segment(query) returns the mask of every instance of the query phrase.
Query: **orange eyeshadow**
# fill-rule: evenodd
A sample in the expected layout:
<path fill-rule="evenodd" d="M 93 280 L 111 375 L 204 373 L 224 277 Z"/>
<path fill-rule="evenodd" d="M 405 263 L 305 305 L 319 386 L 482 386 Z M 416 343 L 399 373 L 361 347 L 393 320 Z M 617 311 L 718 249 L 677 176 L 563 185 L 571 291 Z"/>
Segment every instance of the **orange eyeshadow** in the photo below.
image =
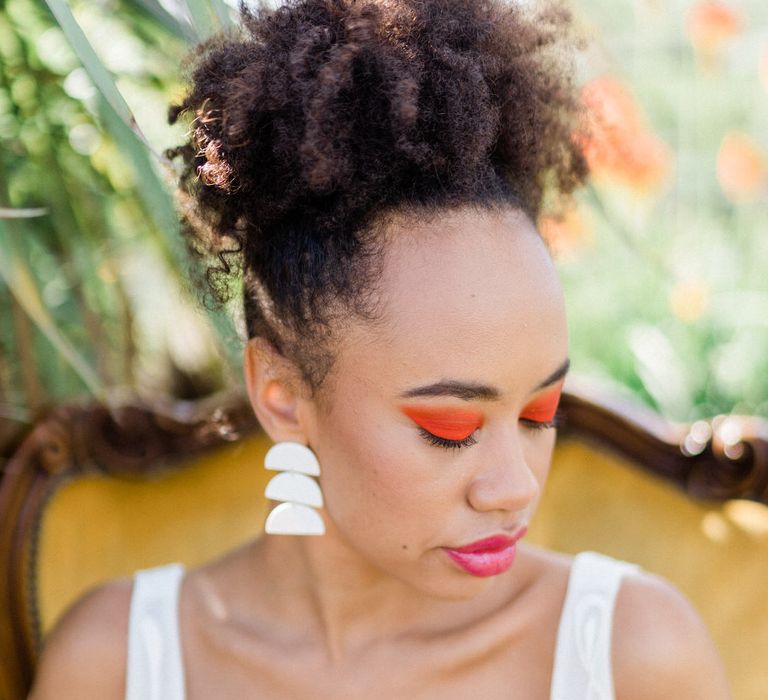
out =
<path fill-rule="evenodd" d="M 527 420 L 537 422 L 551 422 L 555 416 L 561 395 L 563 383 L 561 382 L 550 390 L 527 405 L 520 414 L 520 417 Z"/>
<path fill-rule="evenodd" d="M 401 411 L 423 429 L 436 436 L 450 440 L 462 440 L 466 438 L 482 425 L 483 417 L 479 412 L 463 409 L 451 409 L 415 406 L 403 406 Z"/>

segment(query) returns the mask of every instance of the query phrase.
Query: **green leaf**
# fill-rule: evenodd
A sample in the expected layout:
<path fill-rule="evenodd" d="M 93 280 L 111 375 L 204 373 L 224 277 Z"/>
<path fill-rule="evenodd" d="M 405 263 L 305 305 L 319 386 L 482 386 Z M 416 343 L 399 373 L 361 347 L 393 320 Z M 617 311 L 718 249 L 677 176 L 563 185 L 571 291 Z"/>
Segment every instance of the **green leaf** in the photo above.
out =
<path fill-rule="evenodd" d="M 94 84 L 113 110 L 149 149 L 149 144 L 140 129 L 130 109 L 118 89 L 112 75 L 100 60 L 74 17 L 68 4 L 63 0 L 45 0 L 49 7 Z"/>
<path fill-rule="evenodd" d="M 186 250 L 179 229 L 178 219 L 168 187 L 168 183 L 164 182 L 154 167 L 146 149 L 132 137 L 131 133 L 121 120 L 117 119 L 103 100 L 100 104 L 99 115 L 105 129 L 112 137 L 120 152 L 124 154 L 132 166 L 136 174 L 136 191 L 146 211 L 153 219 L 155 226 L 148 227 L 150 231 L 158 234 L 157 239 L 158 247 L 167 265 L 178 273 L 186 262 Z"/>
<path fill-rule="evenodd" d="M 236 26 L 232 18 L 231 8 L 222 0 L 210 0 L 214 10 L 221 24 L 222 28 L 227 29 Z"/>
<path fill-rule="evenodd" d="M 222 23 L 220 17 L 209 0 L 186 0 L 187 7 L 194 27 L 200 40 L 204 40 L 216 32 L 222 29 Z"/>
<path fill-rule="evenodd" d="M 185 22 L 180 21 L 166 10 L 157 0 L 138 0 L 138 5 L 142 8 L 158 22 L 163 27 L 179 38 L 192 44 L 196 39 L 194 30 Z"/>
<path fill-rule="evenodd" d="M 0 258 L 0 275 L 21 307 L 61 355 L 70 365 L 91 392 L 100 399 L 104 399 L 106 394 L 103 386 L 87 360 L 79 353 L 58 327 L 46 309 L 38 290 L 33 274 L 19 252 L 11 234 L 0 219 L 0 249 L 4 250 Z"/>

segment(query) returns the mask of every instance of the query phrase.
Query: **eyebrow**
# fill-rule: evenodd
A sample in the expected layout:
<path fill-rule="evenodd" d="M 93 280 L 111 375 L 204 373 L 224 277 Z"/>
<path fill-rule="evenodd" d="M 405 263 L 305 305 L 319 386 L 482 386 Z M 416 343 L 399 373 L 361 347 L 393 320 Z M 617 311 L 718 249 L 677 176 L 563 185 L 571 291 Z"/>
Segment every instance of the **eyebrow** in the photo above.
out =
<path fill-rule="evenodd" d="M 455 380 L 443 380 L 432 384 L 407 390 L 401 394 L 399 398 L 439 397 L 444 396 L 452 396 L 466 401 L 477 400 L 495 400 L 500 398 L 501 392 L 493 386 Z M 547 387 L 563 378 L 567 373 L 570 367 L 570 360 L 566 359 L 558 369 L 535 387 L 534 392 Z"/>
<path fill-rule="evenodd" d="M 545 388 L 563 379 L 570 369 L 570 359 L 566 358 L 559 368 L 536 387 L 535 391 Z"/>

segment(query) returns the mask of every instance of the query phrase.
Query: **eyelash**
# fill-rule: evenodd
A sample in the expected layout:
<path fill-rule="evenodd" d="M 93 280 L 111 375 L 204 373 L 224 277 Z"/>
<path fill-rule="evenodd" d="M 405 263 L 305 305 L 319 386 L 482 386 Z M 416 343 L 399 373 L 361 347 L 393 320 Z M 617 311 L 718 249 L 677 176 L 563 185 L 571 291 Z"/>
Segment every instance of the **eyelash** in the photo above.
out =
<path fill-rule="evenodd" d="M 451 440 L 434 435 L 423 428 L 419 427 L 419 432 L 423 438 L 433 445 L 448 449 L 457 449 L 470 446 L 476 444 L 477 440 L 474 436 L 474 432 L 462 440 Z"/>
<path fill-rule="evenodd" d="M 551 429 L 559 427 L 561 423 L 561 412 L 558 410 L 551 421 L 535 421 L 523 418 L 520 419 L 525 426 L 533 430 L 540 430 Z"/>
<path fill-rule="evenodd" d="M 423 428 L 419 427 L 419 432 L 421 436 L 431 444 L 446 449 L 458 449 L 471 446 L 477 443 L 477 439 L 474 436 L 474 432 L 462 440 L 451 440 L 434 435 Z M 552 421 L 544 422 L 530 420 L 522 418 L 520 420 L 523 425 L 528 429 L 535 431 L 557 428 L 561 422 L 561 416 L 560 411 L 557 411 Z"/>

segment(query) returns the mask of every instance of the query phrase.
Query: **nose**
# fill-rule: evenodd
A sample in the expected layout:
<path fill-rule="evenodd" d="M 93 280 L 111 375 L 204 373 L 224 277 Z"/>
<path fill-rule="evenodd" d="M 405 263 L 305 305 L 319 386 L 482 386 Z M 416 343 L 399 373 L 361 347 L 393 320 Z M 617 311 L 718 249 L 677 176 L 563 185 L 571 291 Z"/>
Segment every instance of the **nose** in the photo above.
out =
<path fill-rule="evenodd" d="M 474 475 L 467 489 L 467 499 L 472 508 L 478 511 L 502 510 L 507 511 L 524 511 L 535 503 L 540 493 L 540 485 L 526 459 L 518 435 L 501 442 L 483 456 L 484 464 Z"/>

